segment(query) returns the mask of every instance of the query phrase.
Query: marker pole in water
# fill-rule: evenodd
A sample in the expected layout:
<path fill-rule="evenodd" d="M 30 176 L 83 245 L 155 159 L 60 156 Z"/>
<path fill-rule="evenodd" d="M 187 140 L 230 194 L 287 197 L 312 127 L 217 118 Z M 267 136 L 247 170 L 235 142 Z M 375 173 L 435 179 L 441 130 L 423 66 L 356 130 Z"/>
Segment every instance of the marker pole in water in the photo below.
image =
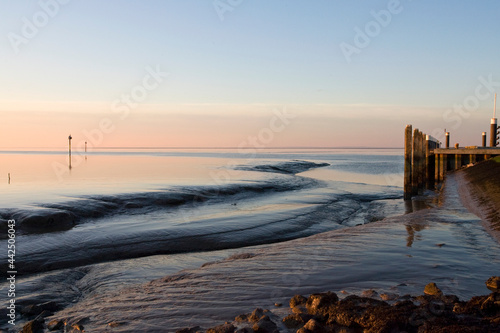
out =
<path fill-rule="evenodd" d="M 71 142 L 72 138 L 71 133 L 68 138 L 69 142 L 69 167 L 71 170 Z"/>

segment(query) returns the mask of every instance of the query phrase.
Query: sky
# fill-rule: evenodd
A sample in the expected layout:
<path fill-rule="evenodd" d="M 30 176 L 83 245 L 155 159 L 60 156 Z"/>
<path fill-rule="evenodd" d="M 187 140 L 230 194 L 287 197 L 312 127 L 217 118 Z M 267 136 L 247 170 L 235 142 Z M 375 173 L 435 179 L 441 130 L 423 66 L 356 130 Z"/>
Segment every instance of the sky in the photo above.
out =
<path fill-rule="evenodd" d="M 401 147 L 406 123 L 442 140 L 445 130 L 451 132 L 451 144 L 480 145 L 482 131 L 488 131 L 493 111 L 494 92 L 500 92 L 500 2 L 492 0 L 476 1 L 395 0 L 383 1 L 321 0 L 145 0 L 58 0 L 16 1 L 0 0 L 0 148 L 45 147 L 65 147 L 70 133 L 77 147 L 87 140 L 91 147 Z"/>

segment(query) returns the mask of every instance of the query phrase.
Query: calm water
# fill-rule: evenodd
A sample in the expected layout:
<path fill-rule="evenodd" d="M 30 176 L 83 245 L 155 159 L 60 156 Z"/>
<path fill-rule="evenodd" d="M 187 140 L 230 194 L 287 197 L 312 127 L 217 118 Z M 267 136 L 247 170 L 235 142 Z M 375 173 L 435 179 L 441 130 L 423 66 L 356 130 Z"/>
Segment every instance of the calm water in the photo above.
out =
<path fill-rule="evenodd" d="M 402 199 L 403 151 L 396 149 L 339 149 L 335 150 L 264 150 L 259 152 L 226 150 L 105 150 L 73 154 L 70 169 L 67 152 L 49 151 L 0 152 L 0 227 L 5 231 L 7 219 L 16 219 L 17 300 L 20 305 L 56 301 L 64 310 L 55 317 L 76 320 L 85 312 L 94 318 L 89 327 L 98 330 L 114 319 L 128 323 L 116 331 L 129 332 L 141 330 L 142 325 L 150 325 L 150 331 L 163 331 L 162 327 L 178 327 L 229 320 L 226 316 L 250 311 L 257 306 L 270 306 L 295 294 L 331 290 L 358 293 L 363 288 L 379 288 L 381 292 L 419 293 L 431 278 L 448 291 L 463 297 L 481 293 L 486 279 L 495 273 L 500 261 L 498 244 L 485 232 L 477 218 L 462 207 L 452 181 L 447 189 L 445 202 L 431 195 L 424 207 L 435 207 L 407 215 L 411 209 Z M 247 259 L 228 260 L 223 259 L 237 253 L 252 253 Z M 6 270 L 6 253 L 1 251 L 2 275 Z M 6 248 L 6 233 L 2 232 L 0 248 Z M 1 308 L 0 329 L 4 323 Z"/>
<path fill-rule="evenodd" d="M 13 151 L 0 153 L 0 174 L 6 175 L 1 185 L 0 215 L 4 230 L 8 219 L 15 219 L 19 252 L 16 260 L 23 268 L 20 275 L 80 266 L 93 263 L 153 255 L 217 250 L 276 242 L 303 237 L 344 226 L 362 224 L 401 212 L 401 182 L 402 160 L 400 150 L 268 150 L 262 152 L 222 150 L 105 150 L 73 154 L 70 163 L 67 152 L 49 151 Z"/>

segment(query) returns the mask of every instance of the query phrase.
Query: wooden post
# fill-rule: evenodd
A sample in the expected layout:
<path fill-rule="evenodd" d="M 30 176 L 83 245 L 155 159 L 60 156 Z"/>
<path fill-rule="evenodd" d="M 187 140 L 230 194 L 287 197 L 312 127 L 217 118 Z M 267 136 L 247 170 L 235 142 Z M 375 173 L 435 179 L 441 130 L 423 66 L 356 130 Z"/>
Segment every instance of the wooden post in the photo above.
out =
<path fill-rule="evenodd" d="M 440 181 L 440 156 L 439 154 L 435 154 L 435 187 L 437 187 L 437 186 Z"/>
<path fill-rule="evenodd" d="M 487 132 L 482 132 L 482 147 L 486 147 L 487 142 L 486 133 Z"/>
<path fill-rule="evenodd" d="M 457 170 L 461 168 L 461 162 L 462 164 L 461 158 L 461 154 L 456 154 L 455 157 L 455 170 Z"/>
<path fill-rule="evenodd" d="M 419 138 L 418 136 L 419 144 L 419 166 L 418 183 L 419 193 L 420 191 L 421 193 L 425 186 L 425 137 L 424 133 L 420 132 L 419 133 Z"/>
<path fill-rule="evenodd" d="M 447 155 L 445 154 L 440 154 L 440 168 L 439 166 L 440 172 L 440 181 L 442 181 L 445 179 L 445 175 L 447 170 Z"/>
<path fill-rule="evenodd" d="M 412 148 L 412 169 L 411 186 L 411 190 L 412 196 L 418 195 L 418 173 L 419 157 L 418 136 L 419 131 L 418 129 L 414 129 L 413 133 Z"/>
<path fill-rule="evenodd" d="M 431 143 L 429 135 L 426 135 L 425 138 L 425 145 L 424 143 L 425 149 L 425 176 L 426 188 L 429 189 L 432 187 L 431 182 L 431 176 L 432 178 L 431 172 L 432 160 L 430 150 L 431 152 L 432 146 L 431 148 Z"/>
<path fill-rule="evenodd" d="M 446 144 L 445 148 L 450 148 L 450 133 L 448 132 L 445 133 L 446 139 Z"/>
<path fill-rule="evenodd" d="M 410 200 L 412 196 L 411 184 L 412 174 L 412 125 L 407 125 L 405 129 L 405 145 L 404 158 L 405 162 L 404 167 L 404 200 Z"/>
<path fill-rule="evenodd" d="M 496 118 L 492 118 L 491 120 L 490 135 L 490 147 L 496 147 L 497 126 L 497 120 Z"/>

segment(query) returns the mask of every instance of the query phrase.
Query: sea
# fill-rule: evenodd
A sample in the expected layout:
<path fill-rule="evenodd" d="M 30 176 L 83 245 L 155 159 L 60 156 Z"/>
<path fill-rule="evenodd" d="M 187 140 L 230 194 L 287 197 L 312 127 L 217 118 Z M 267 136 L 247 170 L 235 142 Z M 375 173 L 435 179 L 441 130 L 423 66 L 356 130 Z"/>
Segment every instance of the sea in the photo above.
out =
<path fill-rule="evenodd" d="M 1 290 L 0 329 L 15 330 L 8 322 L 8 303 L 15 298 L 17 325 L 27 320 L 22 307 L 52 301 L 58 306 L 54 317 L 83 322 L 97 332 L 112 322 L 115 331 L 170 331 L 191 325 L 209 325 L 255 305 L 282 301 L 298 292 L 314 292 L 323 287 L 338 292 L 359 293 L 364 289 L 374 288 L 380 292 L 414 293 L 433 277 L 458 296 L 469 297 L 481 290 L 484 280 L 496 272 L 500 262 L 499 246 L 483 228 L 480 220 L 464 209 L 450 184 L 447 189 L 450 193 L 445 201 L 438 192 L 430 191 L 411 201 L 403 201 L 403 151 L 399 149 L 142 149 L 93 149 L 89 152 L 54 149 L 0 151 L 0 244 Z M 280 276 L 292 267 L 294 258 L 311 262 L 307 274 L 288 280 Z M 7 296 L 11 283 L 4 278 L 13 275 L 15 279 L 15 297 Z M 397 273 L 393 266 L 401 260 L 414 260 L 400 265 L 409 271 Z M 6 250 L 14 243 L 15 253 Z M 277 285 L 284 289 L 274 294 Z M 129 308 L 116 307 L 117 303 Z"/>

